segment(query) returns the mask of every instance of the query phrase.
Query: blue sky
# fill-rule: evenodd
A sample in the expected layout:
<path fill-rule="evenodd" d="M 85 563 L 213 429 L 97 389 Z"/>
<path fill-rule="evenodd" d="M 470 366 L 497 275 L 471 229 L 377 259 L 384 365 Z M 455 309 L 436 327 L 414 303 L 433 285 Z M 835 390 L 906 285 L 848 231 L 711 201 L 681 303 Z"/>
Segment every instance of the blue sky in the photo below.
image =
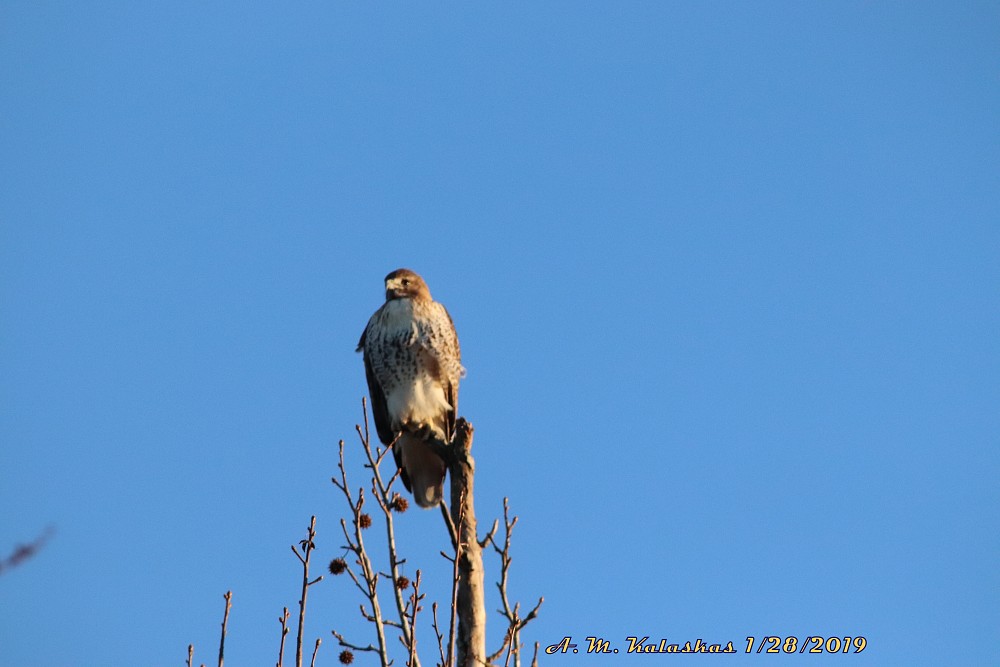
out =
<path fill-rule="evenodd" d="M 366 387 L 355 345 L 389 271 L 405 265 L 420 272 L 456 320 L 467 370 L 459 410 L 476 426 L 477 510 L 484 529 L 508 495 L 517 514 L 511 594 L 526 603 L 547 599 L 526 641 L 603 636 L 624 650 L 626 636 L 745 643 L 747 636 L 866 636 L 869 646 L 857 656 L 702 656 L 705 664 L 991 665 L 1000 662 L 998 299 L 1000 264 L 999 8 L 993 3 L 333 3 L 6 3 L 0 12 L 0 549 L 5 554 L 51 525 L 56 532 L 37 557 L 0 576 L 1 666 L 182 665 L 193 642 L 196 661 L 214 664 L 225 590 L 233 589 L 226 665 L 275 662 L 280 609 L 297 603 L 298 565 L 289 549 L 316 514 L 319 565 L 340 554 L 342 501 L 331 484 L 339 438 L 351 442 Z M 331 627 L 368 642 L 349 582 L 329 577 L 311 590 L 306 640 L 323 637 L 318 665 L 336 665 Z M 437 513 L 410 511 L 398 523 L 400 547 L 435 598 L 445 599 L 444 533 Z M 632 660 L 565 655 L 543 664 L 616 664 Z M 494 616 L 489 644 L 497 646 L 502 626 Z"/>

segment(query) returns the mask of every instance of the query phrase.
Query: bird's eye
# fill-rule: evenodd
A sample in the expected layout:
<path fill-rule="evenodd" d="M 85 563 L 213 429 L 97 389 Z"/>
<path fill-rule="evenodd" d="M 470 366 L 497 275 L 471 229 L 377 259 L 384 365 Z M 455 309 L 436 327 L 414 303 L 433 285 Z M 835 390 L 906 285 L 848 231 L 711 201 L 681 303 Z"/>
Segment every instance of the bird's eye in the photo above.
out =
<path fill-rule="evenodd" d="M 409 286 L 410 282 L 409 279 L 405 279 L 405 277 L 402 281 L 402 285 L 405 287 Z"/>

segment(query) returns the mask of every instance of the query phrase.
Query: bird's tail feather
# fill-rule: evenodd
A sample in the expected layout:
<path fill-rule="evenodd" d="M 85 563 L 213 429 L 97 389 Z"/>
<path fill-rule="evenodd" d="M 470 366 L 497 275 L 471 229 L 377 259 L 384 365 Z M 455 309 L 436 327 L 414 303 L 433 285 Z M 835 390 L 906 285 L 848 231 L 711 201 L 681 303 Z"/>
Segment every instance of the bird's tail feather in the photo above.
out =
<path fill-rule="evenodd" d="M 407 475 L 414 498 L 418 505 L 424 508 L 436 507 L 443 498 L 443 482 L 445 474 L 445 466 L 441 458 L 434 453 L 426 443 L 414 434 L 404 432 L 399 438 L 395 446 L 400 456 L 401 464 Z"/>

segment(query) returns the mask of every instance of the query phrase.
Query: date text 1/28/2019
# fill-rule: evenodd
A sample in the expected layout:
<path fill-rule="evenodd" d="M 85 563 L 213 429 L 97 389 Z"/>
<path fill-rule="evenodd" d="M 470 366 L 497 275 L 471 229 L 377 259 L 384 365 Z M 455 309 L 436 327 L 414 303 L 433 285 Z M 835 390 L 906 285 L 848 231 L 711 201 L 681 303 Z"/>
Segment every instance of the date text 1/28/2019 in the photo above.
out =
<path fill-rule="evenodd" d="M 753 637 L 747 637 L 746 653 L 859 653 L 867 647 L 867 639 L 862 636 L 853 637 L 849 636 L 840 637 L 808 636 L 800 640 L 795 636 L 782 637 L 778 636 L 765 636 L 760 638 L 759 642 Z"/>
<path fill-rule="evenodd" d="M 801 638 L 794 636 L 764 636 L 759 638 L 748 635 L 744 653 L 859 653 L 867 647 L 867 639 L 862 636 L 808 636 Z M 651 642 L 648 636 L 640 637 L 628 636 L 625 653 L 738 653 L 733 642 L 721 643 L 707 643 L 700 637 L 693 642 L 670 642 L 666 639 Z M 618 654 L 620 649 L 612 646 L 611 641 L 603 638 L 588 636 L 584 648 L 585 653 L 592 654 L 598 653 Z M 572 636 L 566 636 L 557 643 L 547 646 L 545 650 L 546 654 L 563 653 L 580 653 L 578 645 L 572 642 Z"/>

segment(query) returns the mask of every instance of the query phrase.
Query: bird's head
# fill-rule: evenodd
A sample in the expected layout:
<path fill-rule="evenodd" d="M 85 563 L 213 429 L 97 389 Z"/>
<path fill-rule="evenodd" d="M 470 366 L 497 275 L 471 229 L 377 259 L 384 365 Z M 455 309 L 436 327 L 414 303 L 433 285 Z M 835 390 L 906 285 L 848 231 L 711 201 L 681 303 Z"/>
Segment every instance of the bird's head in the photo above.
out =
<path fill-rule="evenodd" d="M 403 268 L 395 270 L 387 275 L 385 279 L 386 301 L 403 298 L 411 298 L 419 300 L 430 300 L 431 296 L 427 285 L 419 275 L 411 270 Z"/>

